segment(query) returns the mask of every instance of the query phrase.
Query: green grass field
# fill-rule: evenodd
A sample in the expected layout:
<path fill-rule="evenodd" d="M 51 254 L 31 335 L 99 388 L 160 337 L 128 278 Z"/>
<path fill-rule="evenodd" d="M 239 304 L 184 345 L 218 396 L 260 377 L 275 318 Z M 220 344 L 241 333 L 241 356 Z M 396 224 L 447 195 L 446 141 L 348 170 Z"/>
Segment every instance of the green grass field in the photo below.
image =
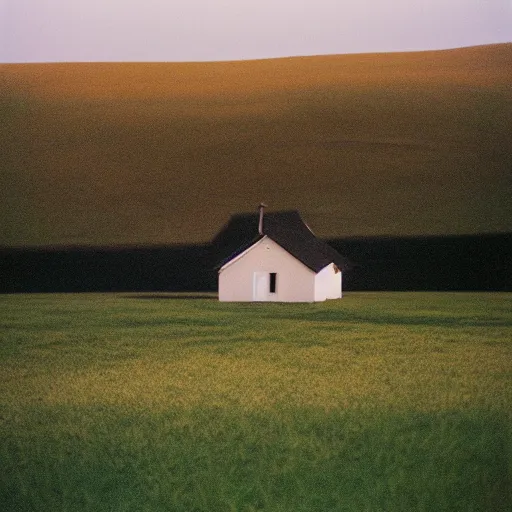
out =
<path fill-rule="evenodd" d="M 499 511 L 512 510 L 512 294 L 412 293 L 348 293 L 343 300 L 318 304 L 225 304 L 206 296 L 188 297 L 160 294 L 0 295 L 0 509 L 8 511 L 248 511 L 255 510 L 278 511 Z"/>

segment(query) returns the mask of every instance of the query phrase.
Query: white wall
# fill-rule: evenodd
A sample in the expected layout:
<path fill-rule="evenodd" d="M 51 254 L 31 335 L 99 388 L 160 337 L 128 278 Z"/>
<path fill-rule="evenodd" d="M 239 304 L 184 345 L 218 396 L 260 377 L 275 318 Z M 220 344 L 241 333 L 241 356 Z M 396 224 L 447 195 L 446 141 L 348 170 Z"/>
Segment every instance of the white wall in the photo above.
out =
<path fill-rule="evenodd" d="M 338 270 L 337 274 L 335 270 L 336 266 L 332 263 L 322 269 L 315 277 L 315 301 L 323 301 L 327 299 L 336 299 L 342 297 L 342 272 Z"/>
<path fill-rule="evenodd" d="M 276 294 L 267 294 L 266 300 L 271 300 L 285 302 L 313 302 L 315 298 L 315 273 L 291 255 L 270 238 L 264 237 L 244 253 L 222 267 L 219 272 L 219 301 L 253 301 L 254 272 L 265 272 L 268 276 L 272 271 L 277 274 Z"/>

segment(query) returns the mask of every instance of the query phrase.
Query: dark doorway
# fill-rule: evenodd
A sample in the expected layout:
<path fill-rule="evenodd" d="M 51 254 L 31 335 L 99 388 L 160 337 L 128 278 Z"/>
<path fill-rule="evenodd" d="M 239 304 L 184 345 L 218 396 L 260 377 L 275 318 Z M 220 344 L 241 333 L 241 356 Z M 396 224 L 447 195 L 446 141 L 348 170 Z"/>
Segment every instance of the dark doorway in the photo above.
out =
<path fill-rule="evenodd" d="M 275 273 L 270 273 L 269 288 L 270 293 L 276 293 L 276 288 L 277 274 Z"/>

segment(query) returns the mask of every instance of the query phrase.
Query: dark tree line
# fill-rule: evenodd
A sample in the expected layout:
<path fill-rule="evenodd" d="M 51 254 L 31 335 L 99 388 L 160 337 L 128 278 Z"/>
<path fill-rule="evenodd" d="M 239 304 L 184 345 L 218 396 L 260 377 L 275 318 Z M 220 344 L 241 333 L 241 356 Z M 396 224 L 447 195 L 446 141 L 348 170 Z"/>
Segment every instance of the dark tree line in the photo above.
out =
<path fill-rule="evenodd" d="M 0 293 L 36 292 L 136 291 L 216 291 L 215 253 L 209 245 L 182 246 L 106 248 L 8 249 L 0 249 Z M 495 235 L 431 237 L 339 239 L 327 241 L 339 252 L 350 260 L 351 266 L 344 271 L 344 290 L 475 290 L 512 291 L 512 233 Z"/>

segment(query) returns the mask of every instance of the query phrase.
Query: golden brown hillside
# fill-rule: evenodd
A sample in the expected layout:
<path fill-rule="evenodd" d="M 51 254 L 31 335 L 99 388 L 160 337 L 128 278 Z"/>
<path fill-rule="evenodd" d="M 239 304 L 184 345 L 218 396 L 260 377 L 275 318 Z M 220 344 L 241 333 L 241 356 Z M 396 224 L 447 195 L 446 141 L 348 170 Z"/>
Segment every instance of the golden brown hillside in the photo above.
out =
<path fill-rule="evenodd" d="M 298 208 L 318 236 L 453 234 L 512 231 L 512 43 L 444 51 L 314 57 L 214 63 L 43 64 L 0 65 L 1 224 L 0 245 L 127 244 L 193 243 L 209 240 L 232 213 L 253 209 L 262 199 L 275 209 Z"/>

